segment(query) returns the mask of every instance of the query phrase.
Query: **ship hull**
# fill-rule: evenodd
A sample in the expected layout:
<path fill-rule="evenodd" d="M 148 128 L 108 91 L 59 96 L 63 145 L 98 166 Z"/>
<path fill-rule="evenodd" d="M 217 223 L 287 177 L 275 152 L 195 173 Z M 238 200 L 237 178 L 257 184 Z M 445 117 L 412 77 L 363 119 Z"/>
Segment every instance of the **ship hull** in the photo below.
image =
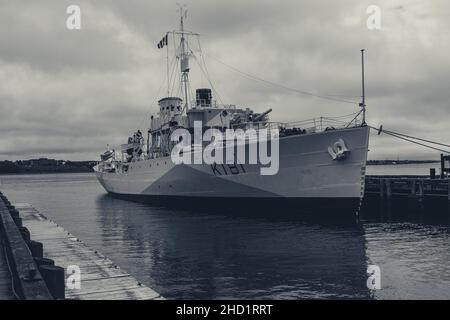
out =
<path fill-rule="evenodd" d="M 244 209 L 251 208 L 259 208 L 309 212 L 321 211 L 330 212 L 343 211 L 353 213 L 358 211 L 364 192 L 365 167 L 367 158 L 369 127 L 356 127 L 351 128 L 284 137 L 279 139 L 279 169 L 276 175 L 261 175 L 261 165 L 175 165 L 170 157 L 145 160 L 131 163 L 126 173 L 96 171 L 97 178 L 106 190 L 115 196 L 162 205 L 186 207 L 228 208 L 235 207 Z M 344 159 L 334 160 L 328 149 L 339 140 L 343 140 L 349 151 Z"/>
<path fill-rule="evenodd" d="M 211 213 L 231 213 L 246 216 L 261 216 L 266 215 L 270 216 L 295 217 L 301 214 L 302 217 L 320 218 L 327 217 L 331 219 L 336 218 L 339 222 L 343 218 L 354 218 L 360 206 L 360 197 L 348 198 L 316 198 L 294 197 L 287 198 L 263 197 L 209 197 L 193 196 L 187 197 L 181 196 L 159 195 L 144 195 L 118 194 L 110 192 L 109 194 L 119 199 L 149 204 L 153 206 L 159 206 L 176 209 L 201 211 Z"/>

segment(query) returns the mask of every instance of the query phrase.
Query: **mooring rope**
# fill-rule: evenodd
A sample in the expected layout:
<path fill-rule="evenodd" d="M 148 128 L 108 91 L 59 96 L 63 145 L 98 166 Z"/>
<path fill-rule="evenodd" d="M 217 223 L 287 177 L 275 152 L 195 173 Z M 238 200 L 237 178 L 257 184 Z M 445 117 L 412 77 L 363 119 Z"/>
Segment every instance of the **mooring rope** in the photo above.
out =
<path fill-rule="evenodd" d="M 379 134 L 384 133 L 393 137 L 415 144 L 441 152 L 450 154 L 450 151 L 435 147 L 423 143 L 417 142 L 420 141 L 426 142 L 432 144 L 446 147 L 450 147 L 450 145 L 449 145 L 439 142 L 429 140 L 408 135 L 388 130 L 384 130 L 382 127 L 378 128 L 371 126 L 368 127 L 374 130 Z M 414 141 L 414 140 L 418 140 L 419 141 Z"/>

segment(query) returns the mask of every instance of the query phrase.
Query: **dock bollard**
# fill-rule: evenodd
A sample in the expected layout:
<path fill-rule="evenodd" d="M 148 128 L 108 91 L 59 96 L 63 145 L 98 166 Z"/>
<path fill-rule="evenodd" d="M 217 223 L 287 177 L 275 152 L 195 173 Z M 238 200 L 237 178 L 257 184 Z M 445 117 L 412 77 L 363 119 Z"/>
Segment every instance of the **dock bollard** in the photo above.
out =
<path fill-rule="evenodd" d="M 43 245 L 41 242 L 33 241 L 35 240 L 31 240 L 27 242 L 28 245 L 33 257 L 42 258 L 43 258 Z"/>
<path fill-rule="evenodd" d="M 64 268 L 58 266 L 50 265 L 43 265 L 38 268 L 50 292 L 55 299 L 65 299 L 65 275 Z"/>
<path fill-rule="evenodd" d="M 436 169 L 434 168 L 430 168 L 430 179 L 432 180 L 436 179 Z"/>
<path fill-rule="evenodd" d="M 22 223 L 22 219 L 19 217 L 13 217 L 13 219 L 17 227 L 21 227 L 23 226 Z"/>
<path fill-rule="evenodd" d="M 54 265 L 54 260 L 46 258 L 41 258 L 35 257 L 34 260 L 38 268 L 44 265 Z"/>
<path fill-rule="evenodd" d="M 20 227 L 18 228 L 22 236 L 25 241 L 26 242 L 30 241 L 30 237 L 31 237 L 29 230 L 25 227 Z"/>

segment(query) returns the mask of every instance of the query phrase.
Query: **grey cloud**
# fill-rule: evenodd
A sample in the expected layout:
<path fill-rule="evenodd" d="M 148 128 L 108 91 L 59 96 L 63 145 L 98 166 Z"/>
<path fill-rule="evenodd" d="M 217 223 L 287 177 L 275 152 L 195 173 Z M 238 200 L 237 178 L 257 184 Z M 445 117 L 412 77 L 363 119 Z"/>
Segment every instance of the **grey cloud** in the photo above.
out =
<path fill-rule="evenodd" d="M 386 128 L 441 141 L 449 141 L 450 135 L 447 130 L 450 111 L 448 84 L 450 43 L 447 39 L 450 23 L 446 16 L 450 5 L 442 0 L 430 2 L 408 1 L 378 1 L 382 9 L 382 31 L 370 31 L 365 27 L 366 15 L 365 10 L 373 1 L 293 1 L 289 0 L 273 1 L 219 1 L 199 0 L 188 2 L 187 28 L 202 34 L 202 45 L 213 81 L 224 102 L 246 105 L 260 111 L 273 107 L 273 121 L 288 121 L 324 115 L 329 116 L 347 114 L 358 110 L 357 106 L 309 97 L 246 79 L 217 62 L 216 58 L 241 70 L 287 86 L 320 94 L 334 94 L 348 96 L 357 101 L 360 94 L 360 62 L 359 49 L 366 48 L 366 78 L 369 122 L 375 125 L 384 124 Z M 46 155 L 77 159 L 96 158 L 107 143 L 120 144 L 137 126 L 145 132 L 149 114 L 156 111 L 155 104 L 164 92 L 157 92 L 165 80 L 164 52 L 156 50 L 156 44 L 165 32 L 177 28 L 178 20 L 175 2 L 167 1 L 122 0 L 76 1 L 82 7 L 82 31 L 69 31 L 65 28 L 66 8 L 72 1 L 44 0 L 37 2 L 0 2 L 0 136 L 0 158 L 10 158 Z M 371 139 L 371 158 L 396 157 L 436 158 L 436 152 L 420 149 L 403 142 L 393 142 L 390 138 L 373 135 Z M 194 67 L 192 74 L 192 88 L 207 84 Z"/>

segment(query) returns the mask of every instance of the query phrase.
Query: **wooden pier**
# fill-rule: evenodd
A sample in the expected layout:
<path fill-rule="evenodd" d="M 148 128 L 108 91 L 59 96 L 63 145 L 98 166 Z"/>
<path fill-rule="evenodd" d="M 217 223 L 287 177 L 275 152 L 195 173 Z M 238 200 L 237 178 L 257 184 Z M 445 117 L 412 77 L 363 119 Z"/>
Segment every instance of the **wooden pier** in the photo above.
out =
<path fill-rule="evenodd" d="M 383 198 L 391 199 L 392 197 L 401 196 L 415 197 L 421 199 L 428 197 L 442 198 L 450 201 L 450 179 L 446 178 L 438 179 L 432 179 L 426 176 L 367 176 L 366 178 L 365 191 L 366 195 L 376 194 Z"/>
<path fill-rule="evenodd" d="M 90 248 L 79 239 L 54 222 L 48 219 L 29 204 L 11 204 L 7 198 L 0 191 L 0 300 L 14 299 L 29 300 L 48 300 L 59 299 L 82 300 L 164 300 L 162 296 L 150 288 L 141 283 L 99 252 Z"/>
<path fill-rule="evenodd" d="M 1 263 L 0 267 L 2 279 L 0 283 L 0 299 L 45 300 L 50 300 L 54 299 L 41 272 L 54 269 L 45 275 L 51 274 L 47 279 L 54 280 L 57 272 L 57 276 L 61 276 L 61 269 L 57 266 L 46 266 L 42 270 L 37 266 L 35 258 L 42 253 L 41 244 L 31 240 L 28 231 L 23 228 L 21 219 L 18 212 L 10 203 L 4 195 L 0 191 L 0 237 Z M 59 283 L 59 288 L 63 289 L 58 292 L 64 291 L 64 278 Z"/>
<path fill-rule="evenodd" d="M 78 238 L 68 232 L 62 227 L 58 225 L 41 214 L 29 204 L 19 204 L 13 204 L 20 213 L 24 225 L 30 232 L 32 238 L 42 243 L 45 257 L 54 260 L 56 264 L 62 267 L 67 271 L 70 266 L 77 266 L 80 271 L 80 289 L 71 289 L 66 286 L 65 294 L 66 299 L 87 300 L 156 300 L 163 299 L 160 294 L 142 284 L 99 252 L 90 248 Z"/>
<path fill-rule="evenodd" d="M 425 220 L 431 220 L 450 221 L 450 179 L 445 177 L 443 178 L 433 178 L 426 176 L 367 176 L 365 183 L 365 195 L 361 212 L 368 214 L 378 213 L 384 216 L 399 215 L 413 215 L 420 216 Z"/>

